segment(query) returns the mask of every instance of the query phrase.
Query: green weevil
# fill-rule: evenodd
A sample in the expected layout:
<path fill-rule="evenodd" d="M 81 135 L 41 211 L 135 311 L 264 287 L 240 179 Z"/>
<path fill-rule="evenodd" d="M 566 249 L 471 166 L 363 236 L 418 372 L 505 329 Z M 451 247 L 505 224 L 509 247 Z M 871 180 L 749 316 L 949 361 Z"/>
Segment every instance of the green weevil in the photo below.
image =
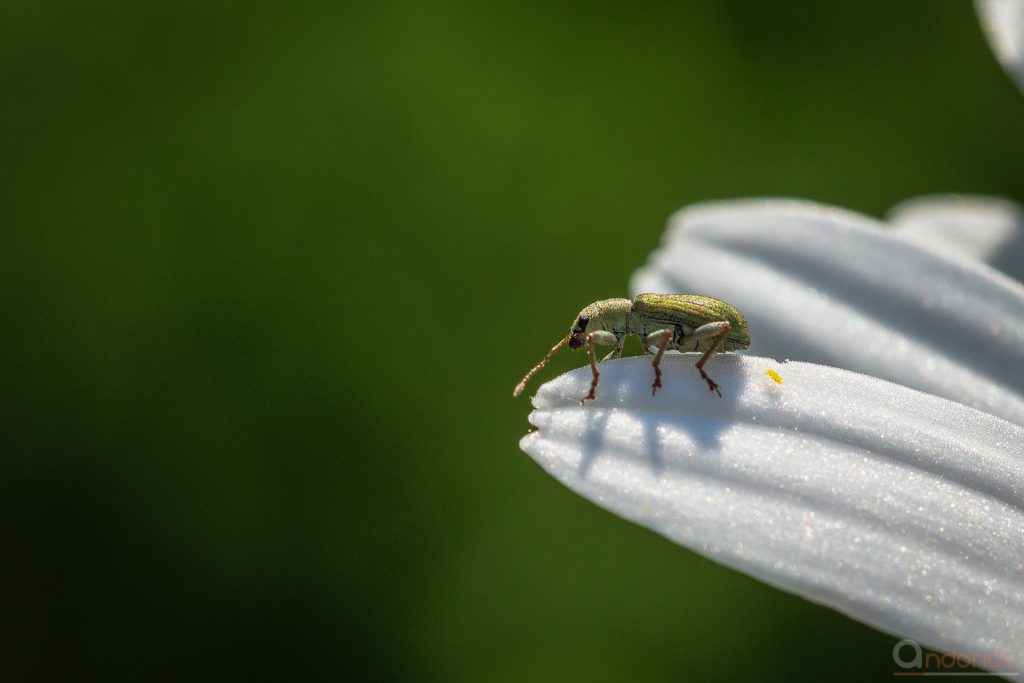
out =
<path fill-rule="evenodd" d="M 587 345 L 592 373 L 590 392 L 580 402 L 594 399 L 600 376 L 594 350 L 595 345 L 616 347 L 602 361 L 621 357 L 624 339 L 632 334 L 639 337 L 645 354 L 653 354 L 654 381 L 652 385 L 652 396 L 662 386 L 660 364 L 664 352 L 668 350 L 704 352 L 695 365 L 711 391 L 721 394 L 719 387 L 705 372 L 704 365 L 716 351 L 732 351 L 750 348 L 750 336 L 745 318 L 736 308 L 727 303 L 707 296 L 687 294 L 641 294 L 633 299 L 617 298 L 594 302 L 580 312 L 567 335 L 514 387 L 513 396 L 519 396 L 529 381 L 561 347 L 567 344 L 574 350 Z"/>

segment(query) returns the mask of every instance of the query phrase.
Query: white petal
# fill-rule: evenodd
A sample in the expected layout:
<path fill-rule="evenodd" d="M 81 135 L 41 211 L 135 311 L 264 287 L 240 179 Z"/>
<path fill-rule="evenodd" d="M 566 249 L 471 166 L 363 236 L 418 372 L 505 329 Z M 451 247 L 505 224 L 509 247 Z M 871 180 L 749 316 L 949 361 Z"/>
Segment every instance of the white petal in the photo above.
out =
<path fill-rule="evenodd" d="M 982 196 L 938 195 L 914 198 L 900 203 L 889 212 L 887 219 L 895 233 L 926 247 L 940 250 L 956 258 L 972 258 L 982 261 L 1019 280 L 1024 278 L 1024 207 L 1010 200 Z"/>
<path fill-rule="evenodd" d="M 663 244 L 633 277 L 631 292 L 696 293 L 718 297 L 739 308 L 749 321 L 753 353 L 819 363 L 856 370 L 964 403 L 1024 425 L 1024 285 L 982 264 L 947 257 L 880 229 L 883 224 L 854 213 L 811 203 L 785 200 L 751 200 L 697 205 L 675 214 Z"/>
<path fill-rule="evenodd" d="M 976 0 L 976 6 L 981 19 L 982 26 L 994 51 L 1008 73 L 1013 77 L 1020 87 L 1024 90 L 1024 3 L 1019 0 Z"/>
<path fill-rule="evenodd" d="M 961 405 L 866 376 L 827 367 L 746 356 L 715 356 L 706 369 L 721 386 L 723 398 L 711 393 L 692 366 L 696 354 L 672 354 L 664 359 L 664 388 L 652 398 L 650 358 L 637 357 L 603 363 L 597 401 L 580 406 L 591 381 L 587 366 L 566 374 L 541 387 L 530 420 L 539 429 L 523 438 L 520 446 L 565 485 L 594 502 L 719 562 L 838 610 L 878 628 L 941 650 L 1013 653 L 1019 668 L 1024 646 L 1024 429 Z M 780 386 L 763 373 L 772 367 L 784 380 Z"/>

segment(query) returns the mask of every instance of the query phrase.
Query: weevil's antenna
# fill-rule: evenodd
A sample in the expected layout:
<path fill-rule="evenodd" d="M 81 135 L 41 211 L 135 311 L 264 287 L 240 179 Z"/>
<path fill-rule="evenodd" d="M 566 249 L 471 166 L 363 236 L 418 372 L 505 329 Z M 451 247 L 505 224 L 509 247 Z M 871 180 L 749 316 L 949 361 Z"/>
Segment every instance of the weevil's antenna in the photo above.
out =
<path fill-rule="evenodd" d="M 516 386 L 513 392 L 513 396 L 517 397 L 522 393 L 530 379 L 541 369 L 546 365 L 556 352 L 570 340 L 571 332 L 556 344 L 540 362 L 528 372 L 520 382 Z"/>

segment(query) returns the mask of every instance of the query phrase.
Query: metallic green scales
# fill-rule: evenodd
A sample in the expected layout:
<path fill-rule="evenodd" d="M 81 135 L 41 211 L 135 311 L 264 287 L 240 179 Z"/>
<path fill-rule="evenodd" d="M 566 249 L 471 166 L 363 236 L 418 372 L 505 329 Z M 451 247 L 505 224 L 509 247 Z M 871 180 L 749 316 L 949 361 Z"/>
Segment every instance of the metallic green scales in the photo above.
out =
<path fill-rule="evenodd" d="M 699 343 L 687 344 L 686 338 L 695 329 L 705 324 L 724 320 L 730 323 L 731 329 L 722 344 L 722 350 L 727 351 L 746 349 L 750 347 L 750 336 L 746 320 L 739 310 L 727 303 L 711 297 L 699 295 L 653 294 L 642 294 L 633 299 L 631 317 L 637 334 L 641 336 L 666 327 L 676 330 L 677 339 L 682 336 L 680 350 L 703 350 L 704 345 Z"/>

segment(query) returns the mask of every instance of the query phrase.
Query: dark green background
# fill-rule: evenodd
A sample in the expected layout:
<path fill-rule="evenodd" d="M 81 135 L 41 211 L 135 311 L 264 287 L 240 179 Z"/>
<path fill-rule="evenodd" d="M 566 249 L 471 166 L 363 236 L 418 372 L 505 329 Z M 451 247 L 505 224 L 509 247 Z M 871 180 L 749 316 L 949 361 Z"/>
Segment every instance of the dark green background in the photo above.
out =
<path fill-rule="evenodd" d="M 427 680 L 682 680 L 691 677 L 779 680 L 890 677 L 895 639 L 728 570 L 592 506 L 564 489 L 517 449 L 530 406 L 510 389 L 591 300 L 626 294 L 628 277 L 657 243 L 667 215 L 682 205 L 704 199 L 770 195 L 809 197 L 878 215 L 903 198 L 930 192 L 976 192 L 1024 199 L 1024 99 L 991 56 L 970 3 L 927 0 L 751 3 L 390 3 L 49 2 L 20 0 L 0 8 L 0 158 L 3 423 L 4 615 L 16 634 L 4 637 L 3 670 L 40 676 L 68 668 L 87 679 L 342 677 L 347 674 Z M 580 355 L 563 354 L 547 376 L 582 363 Z"/>

